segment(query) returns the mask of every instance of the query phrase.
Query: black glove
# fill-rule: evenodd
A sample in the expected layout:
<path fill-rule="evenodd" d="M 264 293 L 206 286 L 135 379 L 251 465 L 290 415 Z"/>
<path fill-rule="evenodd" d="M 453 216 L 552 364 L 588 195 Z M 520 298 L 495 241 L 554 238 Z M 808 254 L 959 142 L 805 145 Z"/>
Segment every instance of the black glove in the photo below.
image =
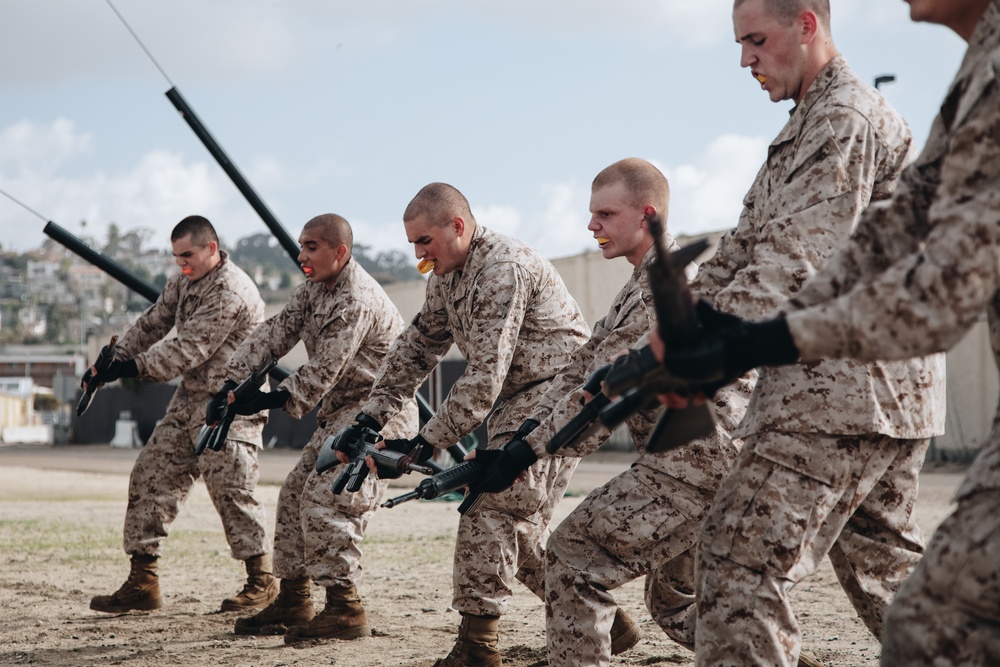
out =
<path fill-rule="evenodd" d="M 511 487 L 521 474 L 537 461 L 537 456 L 527 441 L 519 438 L 515 438 L 500 448 L 495 450 L 477 449 L 475 458 L 484 468 L 483 476 L 473 485 L 472 492 L 484 492 L 495 493 L 503 491 Z"/>
<path fill-rule="evenodd" d="M 223 412 L 228 402 L 228 393 L 237 387 L 238 383 L 232 380 L 226 380 L 221 390 L 215 393 L 209 400 L 206 406 L 206 413 L 205 424 L 209 426 L 213 426 L 221 420 Z"/>
<path fill-rule="evenodd" d="M 356 457 L 365 442 L 372 444 L 377 441 L 376 434 L 383 428 L 375 419 L 364 413 L 359 413 L 355 419 L 355 423 L 343 429 L 335 436 L 335 440 L 332 445 L 335 450 L 343 452 L 351 458 Z"/>
<path fill-rule="evenodd" d="M 435 448 L 426 441 L 421 434 L 419 434 L 411 439 L 389 439 L 385 440 L 386 448 L 405 454 L 408 454 L 419 445 L 421 447 L 421 451 L 414 460 L 416 462 L 425 462 L 433 456 Z"/>
<path fill-rule="evenodd" d="M 283 389 L 280 389 L 272 392 L 263 392 L 255 390 L 247 396 L 233 402 L 230 407 L 236 414 L 250 416 L 267 409 L 275 409 L 283 407 L 290 396 L 289 392 Z"/>
<path fill-rule="evenodd" d="M 86 389 L 94 379 L 95 375 L 93 369 L 97 362 L 88 367 L 81 379 L 81 389 Z M 98 355 L 97 360 L 112 358 L 113 360 L 115 354 L 111 345 L 105 345 Z"/>
<path fill-rule="evenodd" d="M 664 363 L 669 373 L 679 378 L 696 380 L 704 375 L 704 368 L 709 367 L 722 368 L 723 378 L 706 386 L 693 387 L 711 393 L 737 379 L 750 370 L 759 366 L 784 365 L 793 363 L 799 358 L 799 353 L 783 316 L 757 323 L 715 310 L 708 302 L 700 300 L 695 309 L 702 329 L 699 344 L 691 349 L 666 349 Z"/>
<path fill-rule="evenodd" d="M 124 361 L 114 360 L 105 371 L 93 374 L 91 380 L 100 384 L 105 384 L 123 378 L 136 377 L 138 374 L 137 362 L 133 359 Z"/>
<path fill-rule="evenodd" d="M 381 425 L 373 418 L 363 413 L 359 413 L 354 424 L 343 428 L 336 434 L 327 438 L 317 454 L 315 469 L 317 473 L 322 473 L 340 464 L 337 451 L 345 453 L 352 461 L 363 448 L 364 443 L 374 444 L 380 437 L 377 432 L 381 430 Z"/>

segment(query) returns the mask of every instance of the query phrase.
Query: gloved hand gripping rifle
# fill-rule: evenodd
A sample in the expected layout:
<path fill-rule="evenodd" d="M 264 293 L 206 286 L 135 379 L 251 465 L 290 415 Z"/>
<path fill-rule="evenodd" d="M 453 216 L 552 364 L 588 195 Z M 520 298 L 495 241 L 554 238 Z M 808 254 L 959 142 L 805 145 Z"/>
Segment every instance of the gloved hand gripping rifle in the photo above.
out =
<path fill-rule="evenodd" d="M 399 475 L 415 471 L 430 475 L 434 472 L 434 468 L 417 462 L 421 455 L 422 445 L 418 445 L 406 453 L 387 448 L 378 449 L 374 446 L 385 438 L 377 430 L 377 424 L 364 414 L 358 416 L 358 422 L 327 438 L 321 448 L 315 467 L 319 474 L 340 464 L 336 455 L 338 451 L 347 455 L 349 460 L 331 488 L 336 495 L 346 490 L 352 492 L 359 491 L 370 471 L 367 464 L 367 458 L 371 457 L 377 467 L 385 470 L 391 474 Z"/>
<path fill-rule="evenodd" d="M 206 448 L 215 451 L 219 451 L 224 448 L 230 428 L 237 415 L 236 411 L 232 409 L 231 404 L 227 403 L 220 413 L 218 422 L 213 425 L 206 425 L 202 427 L 195 445 L 196 455 L 200 455 Z M 236 401 L 243 399 L 252 392 L 259 390 L 267 379 L 269 372 L 276 367 L 276 361 L 269 359 L 264 359 L 251 373 L 246 379 L 232 390 Z"/>
<path fill-rule="evenodd" d="M 697 348 L 699 341 L 699 325 L 684 269 L 707 249 L 707 240 L 696 241 L 672 253 L 666 249 L 662 219 L 653 207 L 647 207 L 645 219 L 654 241 L 655 259 L 648 268 L 649 279 L 660 336 L 668 350 Z M 689 381 L 673 377 L 655 357 L 649 346 L 634 350 L 613 364 L 604 381 L 605 393 L 622 397 L 602 412 L 600 421 L 610 428 L 617 426 L 633 412 L 655 406 L 657 393 L 682 392 L 692 385 Z M 714 427 L 714 417 L 710 404 L 681 410 L 668 410 L 660 420 L 646 446 L 647 451 L 654 452 L 675 447 L 710 433 Z M 722 376 L 722 369 L 706 363 L 703 378 L 699 379 L 703 386 Z"/>
<path fill-rule="evenodd" d="M 107 371 L 114 360 L 115 356 L 115 348 L 118 337 L 117 335 L 113 335 L 110 340 L 109 344 L 102 349 L 99 354 L 93 365 L 97 372 L 91 374 L 89 369 L 85 373 L 81 383 L 84 389 L 84 392 L 79 401 L 76 410 L 77 416 L 81 416 L 86 412 L 90 405 L 96 392 L 102 385 L 92 379 L 95 377 Z"/>
<path fill-rule="evenodd" d="M 477 484 L 487 472 L 486 467 L 475 458 L 461 463 L 426 478 L 412 491 L 383 502 L 382 507 L 390 508 L 414 499 L 432 499 L 468 487 L 469 491 L 457 510 L 463 515 L 477 508 L 485 498 L 485 492 L 477 490 Z M 518 429 L 511 441 L 523 439 L 540 423 L 536 420 L 528 419 Z"/>

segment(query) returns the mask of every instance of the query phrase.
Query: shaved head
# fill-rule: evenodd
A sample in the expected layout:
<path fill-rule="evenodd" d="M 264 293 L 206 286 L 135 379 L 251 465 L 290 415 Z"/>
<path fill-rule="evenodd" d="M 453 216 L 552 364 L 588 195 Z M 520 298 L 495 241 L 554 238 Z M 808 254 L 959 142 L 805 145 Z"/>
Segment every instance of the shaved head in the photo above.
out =
<path fill-rule="evenodd" d="M 336 247 L 342 244 L 346 246 L 349 257 L 353 246 L 353 233 L 349 222 L 344 218 L 336 214 L 329 213 L 314 217 L 304 225 L 303 230 L 312 230 L 332 246 Z"/>
<path fill-rule="evenodd" d="M 649 162 L 640 158 L 626 158 L 610 165 L 601 171 L 595 178 L 592 184 L 592 190 L 596 191 L 602 188 L 620 183 L 624 185 L 629 197 L 629 204 L 640 208 L 650 203 L 665 217 L 668 210 L 670 193 L 668 181 L 661 171 Z"/>
<path fill-rule="evenodd" d="M 203 247 L 212 242 L 220 243 L 216 231 L 208 219 L 202 216 L 192 215 L 181 220 L 173 229 L 170 237 L 172 242 L 180 239 L 186 236 L 190 235 L 192 244 Z"/>
<path fill-rule="evenodd" d="M 830 0 L 763 0 L 764 7 L 768 15 L 789 22 L 794 20 L 804 11 L 810 11 L 815 14 L 820 24 L 826 32 L 830 32 Z M 734 0 L 734 9 L 743 4 L 746 0 Z"/>
<path fill-rule="evenodd" d="M 475 223 L 468 200 L 460 191 L 448 184 L 435 182 L 424 186 L 414 197 L 405 209 L 403 217 L 404 222 L 412 221 L 423 215 L 430 223 L 436 226 L 443 226 L 449 224 L 455 217 L 460 217 L 468 224 Z"/>

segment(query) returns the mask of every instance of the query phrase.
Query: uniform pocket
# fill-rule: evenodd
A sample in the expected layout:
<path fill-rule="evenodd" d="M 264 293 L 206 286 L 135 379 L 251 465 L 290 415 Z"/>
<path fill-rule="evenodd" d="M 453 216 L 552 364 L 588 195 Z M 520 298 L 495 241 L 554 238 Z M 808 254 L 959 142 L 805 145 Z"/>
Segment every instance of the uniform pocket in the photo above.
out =
<path fill-rule="evenodd" d="M 748 567 L 775 576 L 794 580 L 811 569 L 810 558 L 803 562 L 803 556 L 813 551 L 819 530 L 839 498 L 833 488 L 816 479 L 758 457 L 753 457 L 748 465 L 738 466 L 719 492 L 709 522 L 715 524 L 709 546 L 712 552 Z"/>
<path fill-rule="evenodd" d="M 693 493 L 689 494 L 676 488 L 665 487 L 648 471 L 636 466 L 610 482 L 590 496 L 581 507 L 590 517 L 585 529 L 589 537 L 625 560 L 634 559 L 637 546 L 655 544 L 677 533 L 680 527 L 701 517 L 706 507 L 706 502 Z"/>

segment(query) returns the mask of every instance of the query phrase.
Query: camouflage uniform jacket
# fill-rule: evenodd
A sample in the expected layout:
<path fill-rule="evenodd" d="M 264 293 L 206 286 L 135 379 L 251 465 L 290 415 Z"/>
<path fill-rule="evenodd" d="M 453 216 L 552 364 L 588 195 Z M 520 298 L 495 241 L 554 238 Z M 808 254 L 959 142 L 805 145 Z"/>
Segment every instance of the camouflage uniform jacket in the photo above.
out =
<path fill-rule="evenodd" d="M 378 367 L 405 324 L 397 309 L 383 289 L 355 260 L 346 265 L 332 289 L 306 281 L 294 289 L 285 308 L 254 330 L 230 359 L 227 369 L 227 377 L 239 382 L 265 359 L 280 359 L 300 340 L 304 342 L 309 360 L 277 387 L 291 394 L 282 409 L 292 417 L 300 418 L 320 402 L 317 419 L 321 426 L 341 407 L 362 402 L 372 387 Z"/>
<path fill-rule="evenodd" d="M 995 361 L 1000 365 L 1000 124 L 1000 0 L 992 0 L 971 38 L 967 53 L 936 118 L 922 153 L 903 173 L 893 199 L 867 209 L 850 244 L 840 251 L 817 277 L 808 284 L 792 304 L 799 310 L 788 313 L 788 324 L 804 360 L 848 356 L 865 360 L 902 358 L 949 349 L 986 312 L 988 316 Z M 980 490 L 1000 488 L 1000 421 L 997 417 L 982 452 L 958 492 L 960 498 Z"/>
<path fill-rule="evenodd" d="M 118 349 L 123 358 L 136 360 L 140 375 L 163 383 L 181 375 L 181 382 L 168 407 L 168 411 L 181 410 L 185 412 L 189 428 L 197 432 L 204 420 L 204 407 L 210 396 L 220 388 L 225 378 L 225 366 L 230 356 L 253 329 L 263 321 L 264 304 L 253 281 L 222 252 L 220 264 L 200 280 L 193 282 L 181 275 L 171 277 L 156 301 L 119 340 Z M 253 417 L 237 417 L 230 430 L 229 438 L 260 445 L 262 426 L 267 417 L 258 415 Z M 176 337 L 164 339 L 175 326 Z"/>
<path fill-rule="evenodd" d="M 428 281 L 425 303 L 412 324 L 402 334 L 381 367 L 372 394 L 362 410 L 379 421 L 396 411 L 403 400 L 409 399 L 454 342 L 469 364 L 421 433 L 434 447 L 445 448 L 476 428 L 488 415 L 490 436 L 515 430 L 537 405 L 543 383 L 553 378 L 587 340 L 590 331 L 577 305 L 552 265 L 530 248 L 513 238 L 476 226 L 464 267 L 443 276 L 432 275 Z M 498 399 L 501 404 L 489 415 Z"/>
<path fill-rule="evenodd" d="M 768 157 L 744 201 L 744 209 L 737 227 L 723 238 L 715 255 L 703 265 L 692 289 L 721 310 L 749 319 L 762 319 L 776 313 L 822 266 L 837 247 L 847 242 L 858 218 L 870 202 L 889 198 L 909 154 L 912 139 L 904 121 L 871 86 L 857 78 L 841 55 L 836 57 L 821 71 L 768 151 Z M 866 364 L 851 360 L 816 360 L 791 366 L 762 369 L 743 422 L 734 435 L 741 438 L 769 430 L 854 435 L 877 433 L 903 439 L 919 439 L 943 432 L 944 379 L 943 356 L 896 362 Z"/>
<path fill-rule="evenodd" d="M 606 364 L 612 356 L 641 342 L 655 323 L 655 310 L 649 284 L 648 267 L 655 257 L 655 249 L 651 247 L 634 270 L 630 279 L 614 299 L 607 315 L 596 323 L 590 340 L 574 355 L 572 360 L 548 386 L 542 407 L 553 407 L 528 439 L 539 456 L 546 456 L 545 446 L 557 432 L 580 412 L 581 386 L 596 369 Z M 728 472 L 732 458 L 717 451 L 714 438 L 701 439 L 667 451 L 651 454 L 645 453 L 645 444 L 663 411 L 660 407 L 633 413 L 626 422 L 643 464 L 699 487 L 714 485 Z M 730 429 L 738 423 L 744 412 L 753 382 L 742 380 L 716 393 L 715 401 L 721 420 Z M 598 424 L 596 434 L 589 433 L 558 454 L 565 456 L 586 456 L 596 450 L 611 435 L 608 430 Z M 670 252 L 680 248 L 669 234 L 665 238 L 665 245 Z M 735 418 L 726 416 L 731 412 Z"/>

